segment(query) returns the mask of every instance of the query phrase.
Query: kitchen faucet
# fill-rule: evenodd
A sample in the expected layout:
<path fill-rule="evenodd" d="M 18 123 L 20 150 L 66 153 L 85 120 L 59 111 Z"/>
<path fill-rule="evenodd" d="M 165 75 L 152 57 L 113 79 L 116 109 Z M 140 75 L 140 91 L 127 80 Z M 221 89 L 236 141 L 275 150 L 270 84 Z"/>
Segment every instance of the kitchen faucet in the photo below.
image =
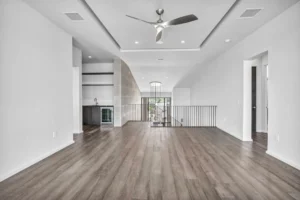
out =
<path fill-rule="evenodd" d="M 94 101 L 96 105 L 98 105 L 97 98 L 94 98 Z"/>

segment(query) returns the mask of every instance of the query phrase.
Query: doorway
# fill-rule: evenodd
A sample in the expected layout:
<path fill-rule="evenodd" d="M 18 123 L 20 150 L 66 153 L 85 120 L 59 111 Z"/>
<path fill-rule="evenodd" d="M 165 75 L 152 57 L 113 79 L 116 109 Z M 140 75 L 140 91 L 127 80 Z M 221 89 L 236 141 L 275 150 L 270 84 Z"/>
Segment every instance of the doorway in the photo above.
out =
<path fill-rule="evenodd" d="M 268 116 L 268 94 L 267 96 L 268 90 L 267 88 L 268 84 L 268 69 L 267 54 L 263 54 L 256 57 L 253 61 L 254 66 L 252 66 L 252 75 L 251 79 L 252 81 L 251 85 L 252 89 L 252 118 L 251 122 L 252 126 L 252 139 L 255 144 L 267 150 L 268 138 L 267 132 Z"/>
<path fill-rule="evenodd" d="M 244 84 L 243 91 L 244 89 L 243 102 L 243 141 L 253 141 L 254 144 L 259 146 L 267 150 L 268 136 L 268 78 L 269 75 L 268 70 L 269 69 L 268 62 L 268 52 L 263 53 L 244 61 Z"/>
<path fill-rule="evenodd" d="M 257 90 L 257 85 L 259 84 L 257 81 L 257 68 L 256 66 L 252 66 L 251 75 L 251 81 L 252 79 L 251 86 L 252 88 L 251 92 L 252 96 L 251 102 L 252 100 L 252 117 L 251 122 L 252 126 L 251 127 L 252 135 L 252 139 L 255 144 L 260 146 L 265 149 L 267 149 L 267 133 L 262 131 L 259 131 L 257 125 L 258 120 L 262 120 L 263 122 L 262 117 L 263 119 L 262 113 L 259 114 L 258 112 L 257 114 L 257 97 L 258 99 Z M 262 95 L 266 92 L 262 91 Z M 262 116 L 257 117 L 258 114 Z"/>
<path fill-rule="evenodd" d="M 252 134 L 252 140 L 253 138 L 253 133 L 256 132 L 256 96 L 257 98 L 256 93 L 257 93 L 256 86 L 257 82 L 256 80 L 257 76 L 256 71 L 257 70 L 256 66 L 252 66 L 251 74 L 252 78 L 251 76 L 252 83 L 251 81 L 252 93 L 252 122 L 251 120 L 252 128 L 251 126 Z"/>

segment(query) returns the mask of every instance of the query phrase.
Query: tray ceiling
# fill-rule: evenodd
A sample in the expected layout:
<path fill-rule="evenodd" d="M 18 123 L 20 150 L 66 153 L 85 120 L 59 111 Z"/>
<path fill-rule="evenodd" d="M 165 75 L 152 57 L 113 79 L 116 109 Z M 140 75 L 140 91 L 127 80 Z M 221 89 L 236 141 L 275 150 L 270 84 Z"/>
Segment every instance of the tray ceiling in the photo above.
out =
<path fill-rule="evenodd" d="M 122 50 L 143 49 L 192 49 L 199 48 L 200 45 L 233 4 L 236 0 L 184 0 L 166 0 L 162 1 L 136 0 L 86 0 L 86 1 L 93 11 L 119 44 Z M 155 39 L 156 31 L 154 27 L 148 24 L 127 17 L 124 15 L 130 15 L 145 20 L 154 22 L 158 20 L 158 16 L 155 11 L 160 7 L 164 9 L 163 20 L 166 21 L 174 19 L 185 15 L 192 14 L 197 16 L 199 20 L 185 24 L 172 27 L 165 29 L 164 42 L 163 44 L 156 44 Z"/>

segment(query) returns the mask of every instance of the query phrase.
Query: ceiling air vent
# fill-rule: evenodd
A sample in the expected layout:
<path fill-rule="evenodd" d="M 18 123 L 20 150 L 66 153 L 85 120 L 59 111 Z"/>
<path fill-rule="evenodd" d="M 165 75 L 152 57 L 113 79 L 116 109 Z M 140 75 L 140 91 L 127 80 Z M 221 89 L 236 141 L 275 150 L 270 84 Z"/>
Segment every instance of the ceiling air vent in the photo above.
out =
<path fill-rule="evenodd" d="M 241 18 L 252 18 L 256 16 L 262 9 L 260 8 L 258 9 L 246 9 L 244 13 L 239 17 Z"/>
<path fill-rule="evenodd" d="M 65 15 L 71 19 L 71 20 L 76 21 L 85 20 L 81 17 L 82 16 L 77 13 L 65 13 Z"/>

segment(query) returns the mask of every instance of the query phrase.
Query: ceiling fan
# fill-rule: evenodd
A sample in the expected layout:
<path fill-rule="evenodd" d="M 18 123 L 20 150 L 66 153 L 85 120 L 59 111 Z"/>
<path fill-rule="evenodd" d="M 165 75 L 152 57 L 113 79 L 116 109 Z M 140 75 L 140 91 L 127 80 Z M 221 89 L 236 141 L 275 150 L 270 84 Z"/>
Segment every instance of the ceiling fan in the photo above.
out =
<path fill-rule="evenodd" d="M 163 21 L 162 18 L 162 14 L 164 13 L 164 9 L 157 9 L 156 12 L 159 16 L 159 18 L 157 22 L 151 22 L 140 19 L 129 15 L 125 15 L 130 18 L 144 22 L 148 24 L 153 25 L 156 30 L 156 43 L 161 44 L 163 43 L 162 39 L 164 29 L 170 27 L 170 26 L 179 25 L 191 22 L 199 19 L 194 15 L 192 14 L 184 16 L 168 21 Z"/>

